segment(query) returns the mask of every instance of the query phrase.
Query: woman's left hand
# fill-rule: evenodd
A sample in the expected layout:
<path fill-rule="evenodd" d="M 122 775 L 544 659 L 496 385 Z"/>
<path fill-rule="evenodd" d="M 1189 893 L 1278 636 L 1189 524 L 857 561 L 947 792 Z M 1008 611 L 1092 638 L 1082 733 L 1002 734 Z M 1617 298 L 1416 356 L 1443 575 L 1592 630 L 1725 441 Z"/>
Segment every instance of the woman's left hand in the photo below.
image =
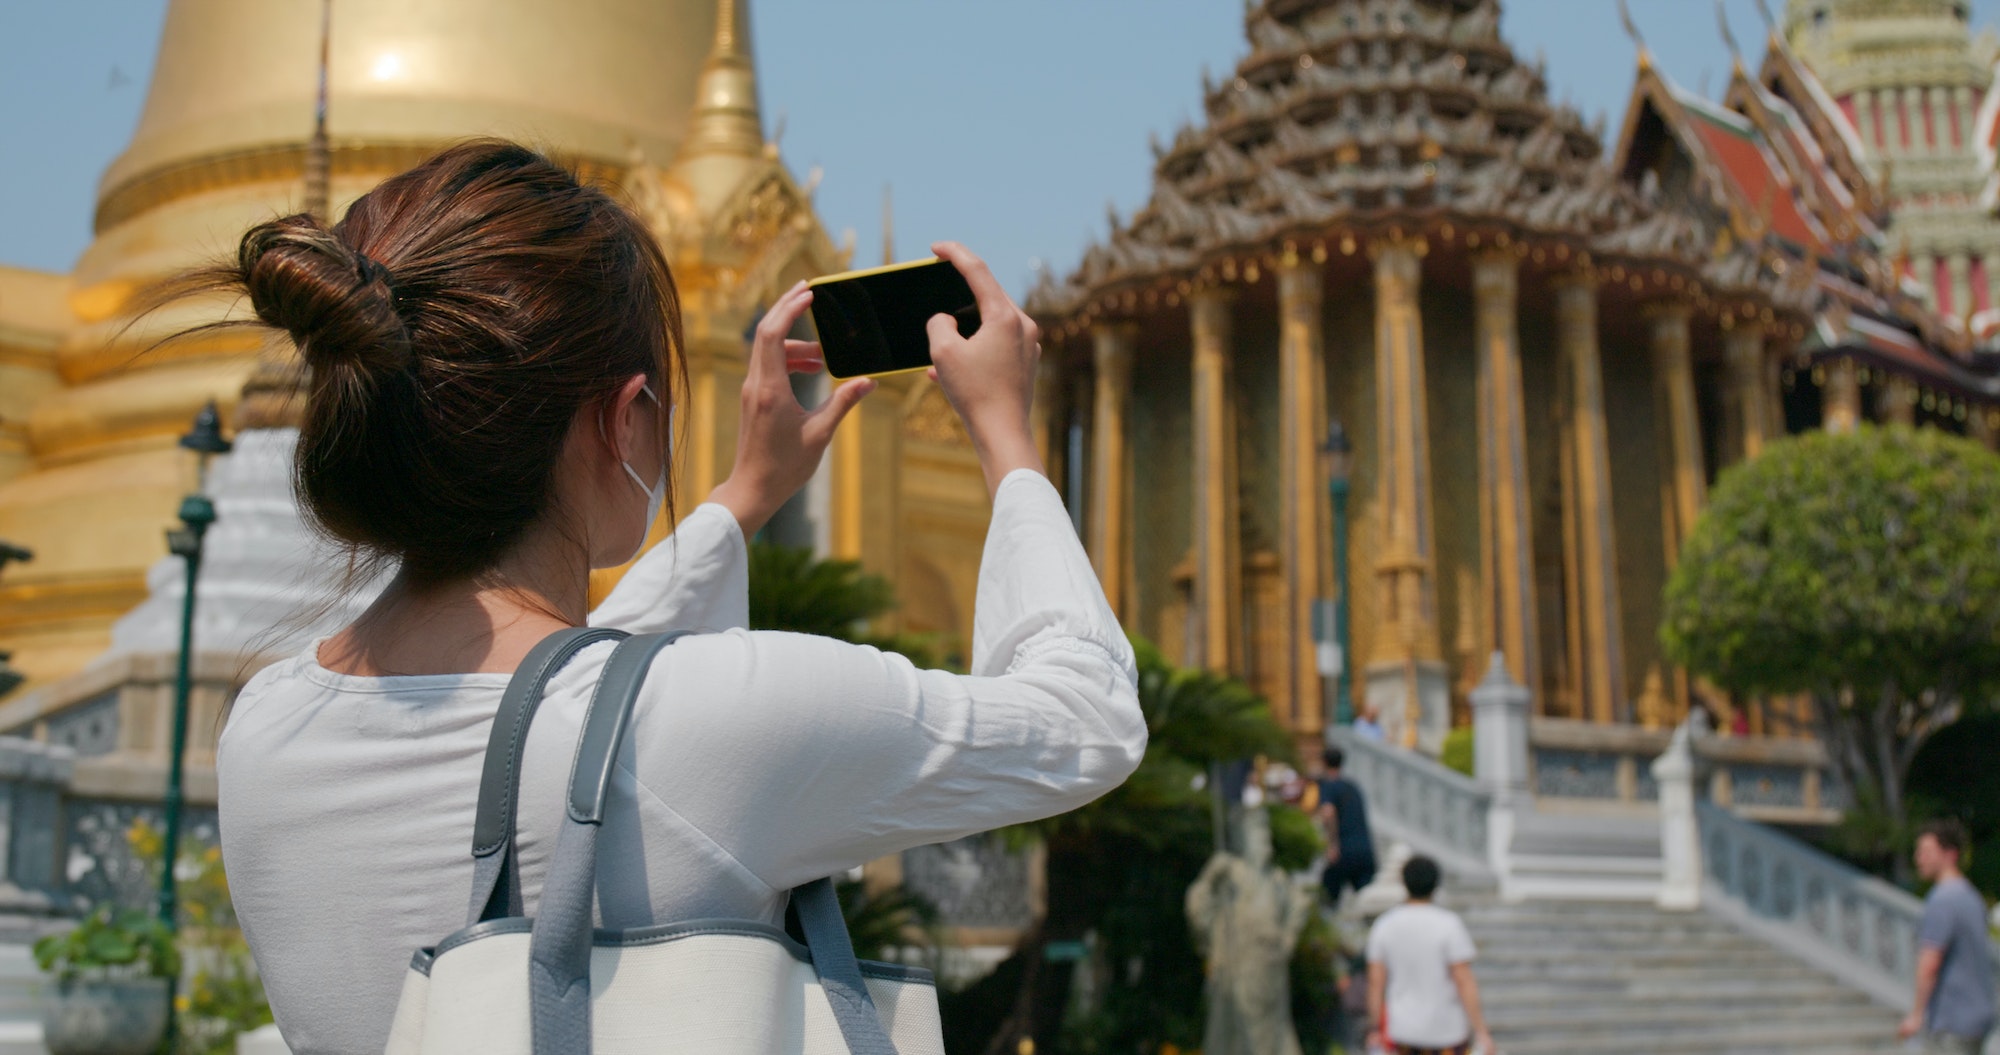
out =
<path fill-rule="evenodd" d="M 791 387 L 790 372 L 817 372 L 825 367 L 818 343 L 786 339 L 812 301 L 812 291 L 802 281 L 774 302 L 756 328 L 741 394 L 741 411 L 735 461 L 731 475 L 708 498 L 731 510 L 747 538 L 762 528 L 779 507 L 810 480 L 843 417 L 877 385 L 872 379 L 860 378 L 841 385 L 816 409 L 802 407 Z"/>

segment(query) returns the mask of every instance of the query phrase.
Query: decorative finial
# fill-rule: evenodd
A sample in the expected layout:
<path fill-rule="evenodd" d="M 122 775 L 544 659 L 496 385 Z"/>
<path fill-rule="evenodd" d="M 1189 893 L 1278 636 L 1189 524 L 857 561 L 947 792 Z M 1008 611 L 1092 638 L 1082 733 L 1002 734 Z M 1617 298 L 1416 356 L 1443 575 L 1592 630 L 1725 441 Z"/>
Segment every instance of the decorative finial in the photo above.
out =
<path fill-rule="evenodd" d="M 717 15 L 717 26 L 712 54 L 717 57 L 748 57 L 740 50 L 739 37 L 737 30 L 740 14 L 738 0 L 719 0 Z"/>
<path fill-rule="evenodd" d="M 883 195 L 882 218 L 882 264 L 886 266 L 896 262 L 894 250 L 892 184 L 885 182 Z"/>
<path fill-rule="evenodd" d="M 1638 60 L 1641 69 L 1649 69 L 1652 64 L 1651 55 L 1636 24 L 1633 19 L 1626 0 L 1618 0 L 1618 9 L 1623 29 L 1638 50 Z"/>
<path fill-rule="evenodd" d="M 765 151 L 754 66 L 750 51 L 746 0 L 717 0 L 716 29 L 711 52 L 704 64 L 697 85 L 697 101 L 683 150 L 684 155 L 730 154 L 748 157 L 761 156 Z"/>
<path fill-rule="evenodd" d="M 322 0 L 314 128 L 308 143 L 304 169 L 305 187 L 305 211 L 323 222 L 330 222 L 330 147 L 326 129 L 329 90 L 330 16 L 331 0 Z"/>
<path fill-rule="evenodd" d="M 1715 0 L 1715 11 L 1722 39 L 1732 57 L 1735 70 L 1740 72 L 1743 68 L 1741 51 L 1733 34 L 1726 12 L 1723 0 Z"/>

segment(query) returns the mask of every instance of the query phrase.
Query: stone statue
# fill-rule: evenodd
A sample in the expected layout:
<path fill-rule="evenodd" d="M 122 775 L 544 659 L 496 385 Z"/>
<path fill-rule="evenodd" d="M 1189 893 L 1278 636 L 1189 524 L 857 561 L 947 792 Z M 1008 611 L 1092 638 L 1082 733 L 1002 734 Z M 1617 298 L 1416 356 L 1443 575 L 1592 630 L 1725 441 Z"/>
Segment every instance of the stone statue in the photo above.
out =
<path fill-rule="evenodd" d="M 1262 808 L 1244 811 L 1245 853 L 1218 852 L 1209 860 L 1186 894 L 1186 910 L 1206 966 L 1207 1017 L 1202 1048 L 1205 1055 L 1302 1055 L 1290 1010 L 1289 963 L 1316 899 L 1310 886 L 1273 866 L 1268 816 Z"/>

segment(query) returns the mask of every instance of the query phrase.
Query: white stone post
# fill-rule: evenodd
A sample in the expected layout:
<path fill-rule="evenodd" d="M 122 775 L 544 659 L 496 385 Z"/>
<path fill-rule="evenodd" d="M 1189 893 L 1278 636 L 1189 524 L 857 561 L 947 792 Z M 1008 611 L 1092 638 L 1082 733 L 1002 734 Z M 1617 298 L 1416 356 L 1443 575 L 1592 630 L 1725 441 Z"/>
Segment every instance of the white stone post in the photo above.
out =
<path fill-rule="evenodd" d="M 1692 741 L 1702 723 L 1698 716 L 1683 722 L 1676 730 L 1666 751 L 1651 763 L 1651 771 L 1659 790 L 1663 877 L 1657 904 L 1661 909 L 1690 912 L 1701 907 L 1701 846 L 1695 810 L 1696 763 Z"/>
<path fill-rule="evenodd" d="M 1511 678 L 1502 653 L 1495 651 L 1485 679 L 1470 694 L 1474 725 L 1474 777 L 1490 794 L 1487 857 L 1504 888 L 1508 877 L 1512 838 L 1519 814 L 1533 808 L 1528 789 L 1528 721 L 1531 692 Z"/>

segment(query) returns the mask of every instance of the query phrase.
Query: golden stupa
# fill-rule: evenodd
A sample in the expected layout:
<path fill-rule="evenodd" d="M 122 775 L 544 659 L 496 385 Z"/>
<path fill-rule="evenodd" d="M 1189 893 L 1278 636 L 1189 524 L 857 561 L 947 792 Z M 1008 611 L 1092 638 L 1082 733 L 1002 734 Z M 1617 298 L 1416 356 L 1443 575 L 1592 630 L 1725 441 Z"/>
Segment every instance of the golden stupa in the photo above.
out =
<path fill-rule="evenodd" d="M 32 548 L 35 560 L 0 572 L 0 646 L 29 677 L 27 698 L 10 701 L 6 725 L 19 729 L 78 698 L 63 685 L 106 650 L 112 622 L 147 598 L 146 570 L 164 555 L 163 534 L 195 471 L 175 442 L 204 401 L 215 399 L 238 428 L 268 423 L 235 415 L 263 338 L 241 332 L 149 349 L 160 336 L 226 309 L 213 303 L 184 305 L 133 321 L 148 284 L 227 254 L 250 224 L 307 206 L 308 169 L 326 163 L 332 212 L 451 139 L 501 135 L 537 146 L 627 197 L 666 244 L 685 298 L 691 389 L 686 395 L 678 507 L 691 508 L 731 465 L 746 332 L 762 306 L 793 280 L 842 268 L 851 254 L 835 246 L 761 127 L 745 0 L 604 0 L 577 6 L 542 0 L 335 0 L 325 21 L 321 5 L 250 0 L 172 0 L 143 116 L 127 150 L 102 175 L 92 243 L 68 277 L 0 267 L 0 538 Z M 986 506 L 975 463 L 940 396 L 921 380 L 885 385 L 844 428 L 812 494 L 813 542 L 906 584 L 900 628 L 964 636 Z M 324 152 L 311 148 L 318 99 L 326 97 Z"/>

